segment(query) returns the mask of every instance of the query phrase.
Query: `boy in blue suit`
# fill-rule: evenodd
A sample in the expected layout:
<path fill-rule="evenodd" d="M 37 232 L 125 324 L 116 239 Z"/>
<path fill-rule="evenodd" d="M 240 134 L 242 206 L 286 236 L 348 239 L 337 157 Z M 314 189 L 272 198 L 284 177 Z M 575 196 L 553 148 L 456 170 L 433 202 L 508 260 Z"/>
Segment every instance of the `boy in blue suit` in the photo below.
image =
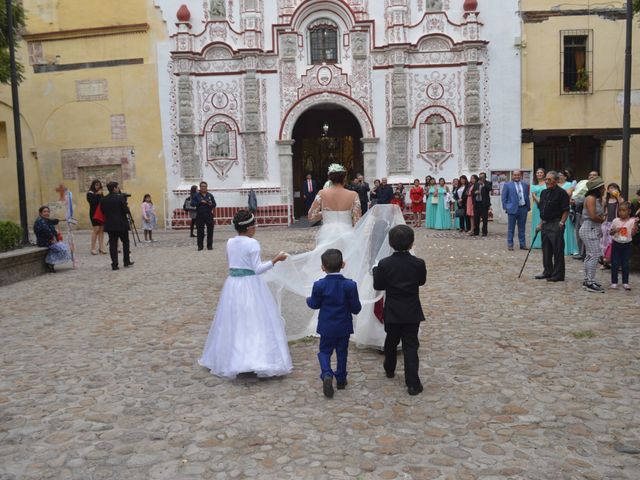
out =
<path fill-rule="evenodd" d="M 328 249 L 321 257 L 323 271 L 327 273 L 326 277 L 314 283 L 311 296 L 306 299 L 308 305 L 311 309 L 320 309 L 317 330 L 320 335 L 320 340 L 318 357 L 321 369 L 321 378 L 323 382 L 323 392 L 326 397 L 332 398 L 334 393 L 333 386 L 333 380 L 335 376 L 338 389 L 344 389 L 347 384 L 347 373 L 346 369 L 349 339 L 353 331 L 352 315 L 360 313 L 361 307 L 356 282 L 346 278 L 338 272 L 345 266 L 341 251 L 336 249 Z M 335 372 L 331 369 L 331 357 L 335 349 L 337 360 L 337 364 Z"/>

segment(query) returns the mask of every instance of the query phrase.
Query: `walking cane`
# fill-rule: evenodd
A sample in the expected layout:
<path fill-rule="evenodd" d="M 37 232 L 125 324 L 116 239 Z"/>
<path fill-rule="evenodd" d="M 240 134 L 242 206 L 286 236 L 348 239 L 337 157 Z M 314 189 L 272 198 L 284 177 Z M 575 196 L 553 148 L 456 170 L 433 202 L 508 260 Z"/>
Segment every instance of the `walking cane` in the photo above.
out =
<path fill-rule="evenodd" d="M 527 262 L 532 249 L 535 241 L 537 238 L 539 232 L 537 229 L 531 243 L 531 245 L 529 249 L 522 267 L 519 274 L 518 279 L 520 279 L 523 271 Z"/>

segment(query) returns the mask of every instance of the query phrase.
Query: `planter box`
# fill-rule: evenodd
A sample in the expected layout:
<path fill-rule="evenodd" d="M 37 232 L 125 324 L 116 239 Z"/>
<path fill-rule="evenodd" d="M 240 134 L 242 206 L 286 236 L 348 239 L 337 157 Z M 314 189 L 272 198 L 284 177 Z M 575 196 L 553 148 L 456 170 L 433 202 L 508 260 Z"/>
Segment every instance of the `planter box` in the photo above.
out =
<path fill-rule="evenodd" d="M 40 275 L 46 272 L 44 260 L 46 256 L 48 249 L 43 247 L 29 247 L 0 253 L 0 286 L 7 285 Z"/>

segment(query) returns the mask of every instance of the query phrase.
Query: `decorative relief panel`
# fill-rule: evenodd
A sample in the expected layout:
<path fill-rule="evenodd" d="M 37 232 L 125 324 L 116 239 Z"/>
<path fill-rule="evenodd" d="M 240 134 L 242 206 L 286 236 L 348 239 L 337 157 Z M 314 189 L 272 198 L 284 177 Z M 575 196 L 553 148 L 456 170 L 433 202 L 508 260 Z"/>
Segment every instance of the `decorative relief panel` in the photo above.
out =
<path fill-rule="evenodd" d="M 417 122 L 416 116 L 426 108 L 434 106 L 444 106 L 451 110 L 457 118 L 463 118 L 462 111 L 462 99 L 464 96 L 461 87 L 461 73 L 460 69 L 453 69 L 434 70 L 426 74 L 414 74 L 412 79 L 414 88 L 414 99 L 412 103 L 413 108 L 412 117 L 414 118 L 413 123 Z"/>
<path fill-rule="evenodd" d="M 452 157 L 453 145 L 458 134 L 457 121 L 450 111 L 442 107 L 435 106 L 429 108 L 421 113 L 417 120 L 419 140 L 419 151 L 417 158 L 426 162 L 433 173 L 437 173 L 442 170 L 445 163 Z"/>
<path fill-rule="evenodd" d="M 349 85 L 347 75 L 343 73 L 341 68 L 332 64 L 327 65 L 315 65 L 308 69 L 306 73 L 301 77 L 302 85 L 299 90 L 298 98 L 302 98 L 310 94 L 322 91 L 328 91 L 339 92 L 349 96 L 351 95 L 351 86 Z"/>
<path fill-rule="evenodd" d="M 237 130 L 234 122 L 224 115 L 216 115 L 208 120 L 209 128 L 204 137 L 205 141 L 206 160 L 208 164 L 216 173 L 218 177 L 222 180 L 226 179 L 231 168 L 239 163 L 238 159 L 237 142 Z"/>
<path fill-rule="evenodd" d="M 81 169 L 87 167 L 103 167 L 107 170 L 121 169 L 121 180 L 128 180 L 134 178 L 136 173 L 135 164 L 135 157 L 132 155 L 133 147 L 129 146 L 119 147 L 89 148 L 83 149 L 66 149 L 61 151 L 61 158 L 63 178 L 71 180 L 77 179 Z"/>
<path fill-rule="evenodd" d="M 106 79 L 95 79 L 91 80 L 76 80 L 76 97 L 77 101 L 91 101 L 108 100 L 108 84 Z"/>

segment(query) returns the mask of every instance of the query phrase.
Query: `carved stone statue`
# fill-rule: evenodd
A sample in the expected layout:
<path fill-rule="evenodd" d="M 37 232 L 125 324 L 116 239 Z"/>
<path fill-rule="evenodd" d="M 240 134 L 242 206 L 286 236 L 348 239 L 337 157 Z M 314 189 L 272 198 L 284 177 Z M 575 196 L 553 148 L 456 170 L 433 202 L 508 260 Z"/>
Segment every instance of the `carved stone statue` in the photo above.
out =
<path fill-rule="evenodd" d="M 226 11 L 225 0 L 210 0 L 210 17 L 226 17 Z"/>
<path fill-rule="evenodd" d="M 220 124 L 215 127 L 210 137 L 209 148 L 209 154 L 210 158 L 221 158 L 228 157 L 230 152 L 229 137 L 229 131 L 224 125 Z"/>
<path fill-rule="evenodd" d="M 442 0 L 426 0 L 426 11 L 442 11 L 443 9 Z"/>
<path fill-rule="evenodd" d="M 440 151 L 444 150 L 444 127 L 440 120 L 435 118 L 429 120 L 427 129 L 428 151 Z"/>

